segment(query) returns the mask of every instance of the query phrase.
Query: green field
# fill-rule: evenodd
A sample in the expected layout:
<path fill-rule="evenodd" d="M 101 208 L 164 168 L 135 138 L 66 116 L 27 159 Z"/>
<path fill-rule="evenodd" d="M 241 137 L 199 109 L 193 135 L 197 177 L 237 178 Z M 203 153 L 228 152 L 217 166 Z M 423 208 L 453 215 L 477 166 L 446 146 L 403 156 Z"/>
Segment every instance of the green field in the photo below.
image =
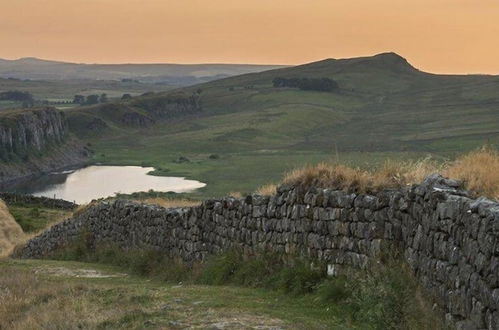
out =
<path fill-rule="evenodd" d="M 87 96 L 93 94 L 100 95 L 104 93 L 110 98 L 119 98 L 126 93 L 136 96 L 151 91 L 156 92 L 168 90 L 173 87 L 169 86 L 149 83 L 125 82 L 108 80 L 49 80 L 30 80 L 4 79 L 0 78 L 0 92 L 14 90 L 28 92 L 32 94 L 35 100 L 40 101 L 48 101 L 50 105 L 56 106 L 57 108 L 64 109 L 76 106 L 73 103 L 65 104 L 67 102 L 72 102 L 75 95 L 79 94 Z M 5 109 L 10 109 L 22 106 L 22 102 L 4 101 L 0 101 L 0 110 Z"/>
<path fill-rule="evenodd" d="M 380 164 L 386 158 L 418 158 L 430 155 L 438 159 L 450 159 L 457 153 L 472 149 L 484 144 L 499 142 L 499 77 L 472 75 L 466 76 L 429 74 L 418 71 L 396 54 L 384 54 L 373 57 L 344 60 L 327 60 L 300 66 L 232 77 L 175 91 L 189 95 L 199 90 L 203 109 L 198 115 L 181 116 L 157 122 L 154 126 L 143 129 L 126 126 L 117 119 L 123 103 L 111 112 L 103 107 L 68 110 L 68 117 L 75 133 L 91 144 L 95 152 L 95 163 L 150 165 L 158 168 L 157 175 L 182 175 L 209 183 L 199 194 L 204 197 L 221 195 L 231 191 L 250 192 L 262 184 L 279 180 L 284 172 L 297 166 L 332 159 L 364 166 Z M 291 88 L 274 88 L 271 81 L 277 77 L 304 77 L 315 78 L 328 77 L 337 81 L 341 89 L 334 92 L 305 91 Z M 82 129 L 80 123 L 100 117 L 109 127 L 98 134 Z M 148 100 L 160 100 L 170 97 L 170 92 L 152 95 Z M 125 109 L 147 114 L 141 107 L 132 104 Z M 187 157 L 191 162 L 175 163 L 180 156 Z"/>

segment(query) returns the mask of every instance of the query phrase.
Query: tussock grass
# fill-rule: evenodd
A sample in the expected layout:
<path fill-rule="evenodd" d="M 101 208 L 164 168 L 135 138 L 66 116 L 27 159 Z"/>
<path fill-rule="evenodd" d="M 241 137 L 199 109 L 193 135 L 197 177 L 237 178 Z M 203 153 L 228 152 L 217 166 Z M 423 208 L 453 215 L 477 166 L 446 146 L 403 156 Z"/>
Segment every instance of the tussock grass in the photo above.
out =
<path fill-rule="evenodd" d="M 438 162 L 428 158 L 417 161 L 398 161 L 388 160 L 380 167 L 368 170 L 357 167 L 351 167 L 335 162 L 323 162 L 316 165 L 309 165 L 289 172 L 284 176 L 283 183 L 288 184 L 308 187 L 315 186 L 338 189 L 360 193 L 373 192 L 385 189 L 396 188 L 407 185 L 421 183 L 425 177 L 433 173 L 440 173 L 445 176 L 462 181 L 467 189 L 481 195 L 498 199 L 499 195 L 499 153 L 491 147 L 484 147 L 461 156 L 450 162 Z"/>
<path fill-rule="evenodd" d="M 235 198 L 242 198 L 243 196 L 244 195 L 240 192 L 236 191 L 232 191 L 228 193 L 229 194 L 227 195 Z"/>
<path fill-rule="evenodd" d="M 485 146 L 480 149 L 460 157 L 453 162 L 445 169 L 444 174 L 449 177 L 463 181 L 469 190 L 477 192 L 478 194 L 487 196 L 491 198 L 499 199 L 499 152 L 490 146 Z"/>
<path fill-rule="evenodd" d="M 6 256 L 13 250 L 16 245 L 20 243 L 25 239 L 25 235 L 20 225 L 18 224 L 10 213 L 8 208 L 4 202 L 0 199 L 0 257 Z"/>
<path fill-rule="evenodd" d="M 283 180 L 284 184 L 298 185 L 307 187 L 312 186 L 328 187 L 356 192 L 372 192 L 384 189 L 395 188 L 414 183 L 420 182 L 428 175 L 437 171 L 438 165 L 428 158 L 415 162 L 399 162 L 388 160 L 380 167 L 375 169 L 369 170 L 362 169 L 358 167 L 351 167 L 336 163 L 327 163 L 323 162 L 316 165 L 309 165 L 303 168 L 296 169 L 286 174 Z"/>
<path fill-rule="evenodd" d="M 274 195 L 275 194 L 277 189 L 277 185 L 275 184 L 267 184 L 258 188 L 255 193 L 259 195 L 268 196 Z"/>
<path fill-rule="evenodd" d="M 147 204 L 156 205 L 166 208 L 194 207 L 198 206 L 202 203 L 199 201 L 182 198 L 164 198 L 159 197 L 155 198 L 149 198 L 142 200 L 138 200 L 138 202 Z"/>

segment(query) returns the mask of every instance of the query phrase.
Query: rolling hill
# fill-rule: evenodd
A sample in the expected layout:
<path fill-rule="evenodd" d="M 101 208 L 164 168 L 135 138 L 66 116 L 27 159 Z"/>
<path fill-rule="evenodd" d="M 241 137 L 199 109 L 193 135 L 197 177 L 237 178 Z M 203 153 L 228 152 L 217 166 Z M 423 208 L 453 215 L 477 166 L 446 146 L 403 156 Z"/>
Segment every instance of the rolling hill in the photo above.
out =
<path fill-rule="evenodd" d="M 161 82 L 179 86 L 183 86 L 212 80 L 224 77 L 262 71 L 283 66 L 269 65 L 225 64 L 85 64 L 53 61 L 34 58 L 22 58 L 17 60 L 10 60 L 0 59 L 0 77 L 8 78 L 50 80 L 73 80 L 77 79 L 106 80 L 135 79 L 144 82 Z"/>
<path fill-rule="evenodd" d="M 387 158 L 414 158 L 429 154 L 438 157 L 452 157 L 452 153 L 465 151 L 487 143 L 499 143 L 499 76 L 473 75 L 437 75 L 419 71 L 398 54 L 387 53 L 369 57 L 336 60 L 330 59 L 303 65 L 235 76 L 173 91 L 134 98 L 130 101 L 85 108 L 66 109 L 71 131 L 90 144 L 95 151 L 95 161 L 100 163 L 154 165 L 159 175 L 185 175 L 209 183 L 202 193 L 206 195 L 220 195 L 232 190 L 248 191 L 266 182 L 277 180 L 284 171 L 296 166 L 328 159 L 333 155 L 342 161 L 360 164 L 377 163 Z M 339 89 L 329 92 L 274 87 L 272 82 L 276 77 L 291 78 L 330 78 L 338 83 Z M 180 156 L 187 158 L 186 162 L 177 162 Z"/>

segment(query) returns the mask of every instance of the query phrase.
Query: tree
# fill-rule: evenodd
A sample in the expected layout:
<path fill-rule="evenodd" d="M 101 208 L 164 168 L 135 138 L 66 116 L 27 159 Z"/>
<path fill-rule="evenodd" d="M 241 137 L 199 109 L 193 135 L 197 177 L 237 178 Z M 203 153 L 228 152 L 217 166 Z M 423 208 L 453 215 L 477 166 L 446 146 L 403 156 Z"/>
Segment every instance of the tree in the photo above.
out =
<path fill-rule="evenodd" d="M 92 94 L 94 95 L 89 95 L 87 96 L 85 104 L 90 105 L 96 104 L 99 103 L 99 95 Z"/>
<path fill-rule="evenodd" d="M 125 95 L 124 93 L 121 99 L 122 100 L 128 100 L 132 99 L 132 98 L 131 94 L 126 93 Z"/>
<path fill-rule="evenodd" d="M 85 97 L 86 96 L 80 95 L 75 95 L 73 101 L 74 104 L 79 104 L 81 105 L 85 103 L 86 102 Z"/>
<path fill-rule="evenodd" d="M 34 99 L 32 94 L 28 92 L 20 91 L 16 90 L 12 90 L 12 91 L 1 92 L 0 95 L 0 100 L 6 100 L 22 102 L 27 102 L 28 104 L 32 104 L 34 103 Z"/>
<path fill-rule="evenodd" d="M 100 103 L 104 103 L 108 102 L 108 98 L 106 93 L 104 93 L 100 95 L 99 101 Z"/>

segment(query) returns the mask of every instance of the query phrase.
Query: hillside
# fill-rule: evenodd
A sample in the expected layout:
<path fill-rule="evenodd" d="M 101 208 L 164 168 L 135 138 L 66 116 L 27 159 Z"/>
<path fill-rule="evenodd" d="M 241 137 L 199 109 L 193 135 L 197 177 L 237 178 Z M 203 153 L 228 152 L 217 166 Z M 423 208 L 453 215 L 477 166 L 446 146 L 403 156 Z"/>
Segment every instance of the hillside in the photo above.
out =
<path fill-rule="evenodd" d="M 370 57 L 336 60 L 330 59 L 299 66 L 232 77 L 174 91 L 136 98 L 127 103 L 116 103 L 114 115 L 106 110 L 109 106 L 89 108 L 76 108 L 67 112 L 71 127 L 79 127 L 78 134 L 91 143 L 96 152 L 95 160 L 102 163 L 137 164 L 149 164 L 158 168 L 157 175 L 179 174 L 203 180 L 209 184 L 202 193 L 219 195 L 234 190 L 249 191 L 266 182 L 278 180 L 283 172 L 294 167 L 327 159 L 334 155 L 347 162 L 352 161 L 362 165 L 378 163 L 387 157 L 398 158 L 420 157 L 430 153 L 436 157 L 447 156 L 485 144 L 499 142 L 499 77 L 479 75 L 438 75 L 420 72 L 397 54 L 387 53 Z M 150 104 L 161 103 L 178 94 L 188 96 L 199 93 L 201 109 L 194 114 L 158 121 L 146 128 L 128 125 L 121 120 L 122 112 L 134 111 L 144 115 L 143 102 Z M 294 88 L 274 88 L 271 81 L 276 77 L 293 78 L 331 78 L 339 84 L 339 90 L 328 92 L 307 91 Z M 83 113 L 87 121 L 103 121 L 107 128 L 97 133 L 83 129 L 79 125 Z M 181 164 L 174 162 L 181 155 L 192 161 Z"/>
<path fill-rule="evenodd" d="M 499 143 L 499 77 L 479 75 L 438 75 L 421 72 L 396 53 L 387 53 L 369 57 L 336 60 L 330 59 L 298 66 L 236 76 L 176 90 L 136 97 L 130 100 L 88 107 L 77 107 L 65 110 L 70 131 L 92 146 L 95 162 L 109 164 L 150 165 L 156 167 L 156 175 L 181 175 L 197 179 L 209 184 L 199 192 L 205 196 L 222 195 L 232 191 L 249 192 L 262 184 L 279 180 L 283 172 L 306 163 L 314 163 L 331 158 L 364 166 L 375 165 L 387 158 L 419 158 L 428 154 L 438 158 L 452 157 L 454 153 L 469 150 L 486 143 Z M 284 78 L 317 79 L 328 78 L 337 82 L 339 88 L 330 92 L 323 92 L 286 87 L 275 88 L 272 82 L 277 77 Z M 177 162 L 180 157 L 188 161 Z"/>
<path fill-rule="evenodd" d="M 257 72 L 280 67 L 275 65 L 220 64 L 107 64 L 86 64 L 52 61 L 35 58 L 22 58 L 17 60 L 8 60 L 0 59 L 0 77 L 24 79 L 34 79 L 57 80 L 80 79 L 103 80 L 137 79 L 146 82 L 167 82 L 173 85 L 188 85 L 207 81 L 219 78 L 253 72 Z"/>

